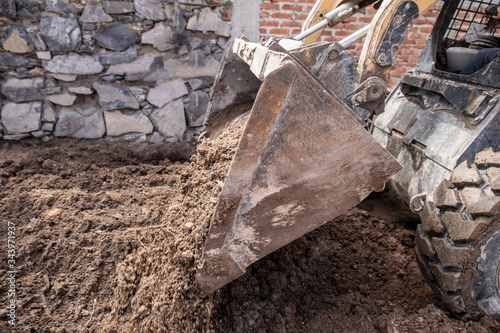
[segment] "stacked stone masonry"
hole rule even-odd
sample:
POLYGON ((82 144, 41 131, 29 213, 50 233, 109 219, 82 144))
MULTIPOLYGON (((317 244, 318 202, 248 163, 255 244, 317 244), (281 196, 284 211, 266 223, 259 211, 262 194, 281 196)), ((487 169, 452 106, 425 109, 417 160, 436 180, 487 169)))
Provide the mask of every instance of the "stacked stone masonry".
MULTIPOLYGON (((93 139, 106 138, 149 141, 155 143, 191 140, 201 132, 210 92, 226 43, 233 35, 239 37, 242 32, 253 39, 286 36, 292 36, 298 33, 315 0, 256 0, 250 3, 245 0, 125 0, 121 1, 77 0, 0 0, 0 82, 1 86, 0 139, 14 140, 35 136, 48 141, 52 136, 93 139)), ((413 68, 437 15, 437 10, 432 10, 416 23, 400 51, 389 80, 389 86, 394 87, 404 73, 413 68)), ((325 30, 322 41, 337 41, 369 23, 375 14, 374 9, 368 9, 334 28, 325 30)), ((356 56, 361 53, 362 41, 350 47, 349 51, 356 56)))
POLYGON ((226 44, 231 34, 229 1, 215 0, 133 0, 127 1, 41 0, 3 0, 0 4, 0 36, 2 43, 0 58, 2 105, 0 123, 0 136, 5 140, 14 140, 33 136, 48 140, 53 136, 93 139, 106 137, 129 140, 146 140, 150 142, 189 140, 201 130, 210 92, 226 44))

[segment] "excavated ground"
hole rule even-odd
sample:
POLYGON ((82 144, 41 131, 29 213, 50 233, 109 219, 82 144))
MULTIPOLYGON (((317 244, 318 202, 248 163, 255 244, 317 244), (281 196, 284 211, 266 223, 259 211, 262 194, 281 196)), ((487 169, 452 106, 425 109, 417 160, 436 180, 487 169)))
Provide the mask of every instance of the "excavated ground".
POLYGON ((47 143, 31 140, 16 142, 0 141, 0 231, 2 292, 0 296, 0 331, 35 332, 421 332, 500 332, 500 324, 488 318, 466 323, 451 317, 424 282, 414 259, 414 225, 407 223, 390 223, 354 209, 251 266, 247 273, 210 297, 201 297, 194 278, 210 219, 241 129, 234 129, 215 141, 205 140, 198 148, 198 153, 189 161, 195 147, 191 145, 154 145, 105 141, 53 140, 47 143), (15 327, 9 325, 8 295, 7 232, 9 226, 15 225, 15 286, 16 296, 15 327))

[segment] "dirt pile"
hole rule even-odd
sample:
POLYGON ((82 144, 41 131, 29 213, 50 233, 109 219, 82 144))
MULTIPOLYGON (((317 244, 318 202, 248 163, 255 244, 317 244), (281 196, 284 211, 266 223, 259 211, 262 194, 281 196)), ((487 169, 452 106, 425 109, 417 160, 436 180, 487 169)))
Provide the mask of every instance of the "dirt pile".
MULTIPOLYGON (((241 129, 237 127, 219 140, 202 142, 191 162, 182 164, 194 153, 194 146, 185 144, 157 145, 102 141, 56 140, 46 143, 35 140, 19 142, 3 142, 0 158, 0 225, 3 236, 9 222, 16 225, 16 271, 17 330, 43 332, 112 331, 121 326, 120 331, 157 330, 175 331, 177 327, 187 327, 194 332, 206 325, 207 317, 206 301, 193 292, 195 264, 202 247, 212 211, 236 146, 241 129)), ((7 329, 7 309, 3 305, 0 311, 0 332, 7 329)), ((7 276, 6 260, 2 260, 0 275, 7 276)), ((0 299, 1 305, 8 304, 7 294, 1 293, 0 299)), ((2 237, 0 244, 6 249, 7 237, 2 237)))
POLYGON ((450 316, 422 278, 415 259, 414 244, 415 224, 397 224, 375 218, 356 208, 350 211, 260 260, 248 268, 247 273, 221 290, 218 295, 219 303, 214 307, 213 322, 216 332, 365 332, 401 332, 442 332, 446 333, 463 332, 475 333, 500 332, 500 323, 485 317, 479 322, 463 322, 450 316))
POLYGON ((195 280, 196 269, 200 260, 205 237, 207 233, 217 200, 241 134, 241 127, 235 127, 226 131, 216 139, 202 141, 191 161, 182 171, 180 186, 172 190, 177 192, 164 207, 163 217, 158 226, 144 230, 139 239, 142 246, 127 257, 117 268, 118 280, 112 307, 112 313, 102 326, 105 330, 116 331, 117 326, 121 332, 143 331, 194 332, 202 331, 207 327, 212 304, 210 298, 201 296, 195 280))
MULTIPOLYGON (((16 332, 206 332, 385 332, 500 332, 500 324, 489 318, 466 323, 451 317, 421 277, 414 256, 414 225, 384 221, 354 209, 250 266, 246 274, 215 293, 213 300, 200 296, 194 280, 209 222, 231 160, 241 129, 232 129, 218 140, 206 141, 198 146, 198 153, 187 163, 195 146, 133 144, 104 141, 55 140, 43 144, 37 140, 0 143, 0 247, 7 249, 7 222, 16 225, 16 332)), ((0 332, 8 332, 7 293, 0 294, 0 332)), ((7 277, 7 260, 4 256, 0 262, 0 276, 7 277)))

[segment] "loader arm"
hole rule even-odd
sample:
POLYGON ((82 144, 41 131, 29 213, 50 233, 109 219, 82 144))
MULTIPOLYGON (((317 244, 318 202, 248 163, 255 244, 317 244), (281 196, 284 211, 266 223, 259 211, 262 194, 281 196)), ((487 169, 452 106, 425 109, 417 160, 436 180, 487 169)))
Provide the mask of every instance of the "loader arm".
POLYGON ((358 82, 362 82, 366 77, 375 75, 384 78, 389 72, 398 52, 414 22, 421 16, 435 5, 440 0, 417 0, 413 1, 403 0, 393 0, 391 1, 384 1, 378 11, 371 23, 359 61, 357 72, 359 76, 358 82))
POLYGON ((388 0, 384 1, 372 0, 318 0, 305 21, 301 34, 294 38, 302 41, 307 45, 318 41, 324 29, 328 26, 332 27, 341 22, 360 10, 372 4, 378 9, 377 13, 369 26, 359 36, 367 35, 356 71, 355 88, 348 97, 351 104, 367 109, 370 113, 381 114, 384 109, 384 102, 387 91, 387 78, 397 54, 414 22, 427 11, 435 5, 440 0, 388 0))
MULTIPOLYGON (((346 1, 344 0, 318 0, 314 5, 311 11, 306 19, 303 24, 302 31, 305 31, 323 20, 325 15, 346 1)), ((324 27, 311 35, 307 37, 303 40, 306 45, 314 43, 318 41, 322 33, 326 27, 324 27)))
POLYGON ((387 78, 397 54, 403 43, 414 22, 437 3, 440 0, 395 0, 389 1, 385 0, 381 5, 370 25, 357 67, 355 82, 357 86, 355 90, 350 94, 351 102, 355 105, 365 108, 376 114, 382 113, 384 109, 384 102, 387 91, 387 78))

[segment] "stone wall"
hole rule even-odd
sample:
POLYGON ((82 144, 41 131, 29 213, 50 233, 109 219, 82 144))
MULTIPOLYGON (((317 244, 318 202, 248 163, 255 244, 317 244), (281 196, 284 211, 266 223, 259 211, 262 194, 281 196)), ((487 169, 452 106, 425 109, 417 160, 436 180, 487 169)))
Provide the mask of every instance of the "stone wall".
MULTIPOLYGON (((224 48, 231 35, 232 17, 235 5, 239 7, 239 1, 219 0, 132 0, 128 1, 64 0, 1 0, 0 5, 0 39, 2 43, 0 62, 2 105, 0 123, 0 136, 5 140, 14 140, 33 136, 49 140, 52 136, 94 139, 103 137, 154 142, 188 140, 199 134, 208 102, 210 88, 214 80, 224 48)), ((242 27, 237 32, 243 32, 249 28, 242 27)))
MULTIPOLYGON (((225 46, 231 36, 239 37, 244 35, 257 42, 262 37, 292 36, 298 33, 315 0, 120 0, 109 1, 87 0, 0 0, 0 83, 1 87, 0 138, 11 140, 34 136, 47 140, 53 137, 99 138, 103 137, 130 140, 146 140, 150 142, 177 141, 188 141, 200 134, 212 84, 225 46)), ((432 10, 417 21, 400 51, 389 79, 389 86, 394 87, 405 72, 412 69, 437 16, 437 10, 432 10)), ((333 29, 327 29, 321 39, 327 41, 337 41, 370 22, 376 11, 369 9, 333 29)), ((358 42, 348 49, 354 56, 359 55, 363 42, 358 42)))

